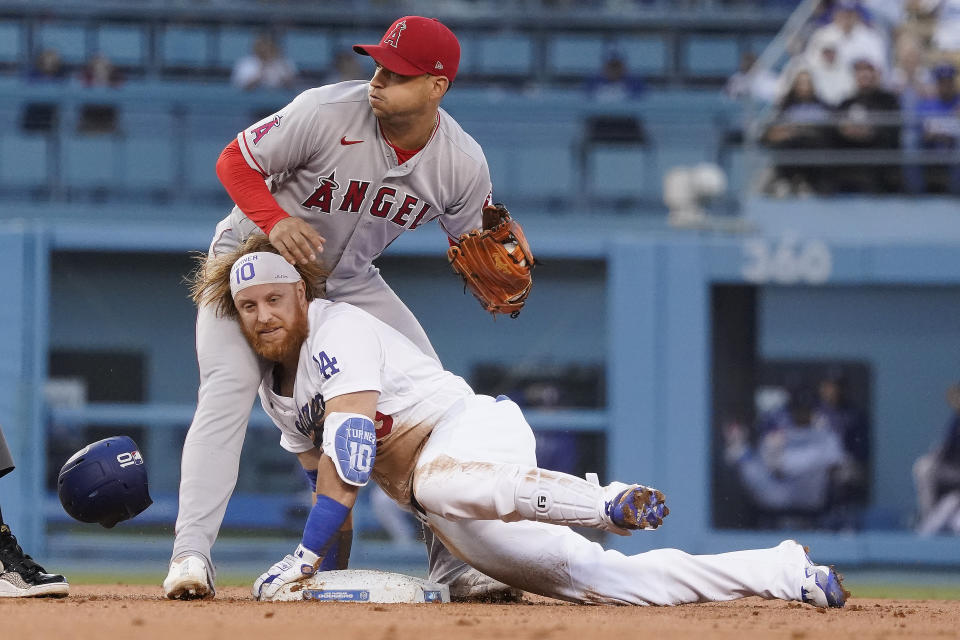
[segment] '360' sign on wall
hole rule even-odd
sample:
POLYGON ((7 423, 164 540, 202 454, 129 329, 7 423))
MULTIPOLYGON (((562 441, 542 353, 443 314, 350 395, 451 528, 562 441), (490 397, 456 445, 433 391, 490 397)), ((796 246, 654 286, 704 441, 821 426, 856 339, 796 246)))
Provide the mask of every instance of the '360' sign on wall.
POLYGON ((741 273, 745 280, 752 283, 797 284, 821 284, 829 280, 833 266, 831 252, 826 243, 817 239, 804 240, 791 236, 775 239, 758 238, 747 240, 743 245, 744 262, 741 269, 741 273))

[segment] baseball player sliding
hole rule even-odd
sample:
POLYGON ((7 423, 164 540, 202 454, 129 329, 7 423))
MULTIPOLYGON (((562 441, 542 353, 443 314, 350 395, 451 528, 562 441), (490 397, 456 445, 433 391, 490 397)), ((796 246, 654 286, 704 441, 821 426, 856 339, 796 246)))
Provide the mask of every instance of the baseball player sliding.
MULTIPOLYGON (((218 224, 209 250, 212 257, 234 250, 251 234, 264 233, 284 258, 297 265, 316 261, 329 271, 325 294, 331 299, 350 303, 395 329, 434 362, 438 358, 418 321, 386 283, 372 263, 400 234, 436 219, 452 239, 481 227, 481 211, 493 192, 487 164, 479 145, 438 105, 456 77, 461 50, 454 34, 438 21, 410 15, 394 22, 377 45, 355 45, 356 52, 371 56, 378 66, 370 82, 352 81, 307 90, 275 114, 244 130, 225 148, 217 164, 217 174, 237 206, 218 224)), ((198 406, 183 447, 178 519, 170 569, 163 587, 169 598, 207 597, 214 595, 214 572, 210 554, 236 481, 246 423, 266 366, 248 345, 235 322, 217 316, 211 308, 199 308, 195 338, 200 372, 198 406)), ((430 539, 430 580, 451 585, 451 595, 470 596, 507 589, 458 561, 430 539)), ((529 287, 501 311, 521 305, 529 287)))
POLYGON ((413 505, 432 531, 459 557, 493 578, 520 589, 573 602, 664 605, 732 599, 750 595, 808 602, 820 607, 843 606, 846 596, 837 574, 830 567, 813 565, 801 545, 789 539, 774 548, 695 556, 670 548, 629 556, 606 549, 569 529, 567 525, 584 526, 626 535, 632 530, 656 528, 668 513, 661 492, 641 485, 615 482, 605 486, 565 474, 537 468, 533 433, 517 405, 505 397, 476 396, 464 380, 446 370, 398 331, 355 306, 322 298, 319 274, 290 266, 263 238, 253 237, 237 251, 212 258, 198 274, 193 289, 197 302, 235 320, 252 349, 269 362, 260 390, 262 403, 281 430, 281 446, 297 455, 307 474, 316 474, 317 499, 307 520, 299 547, 255 580, 253 594, 267 601, 283 587, 325 569, 345 567, 349 550, 349 517, 359 489, 372 478, 399 503, 413 505))

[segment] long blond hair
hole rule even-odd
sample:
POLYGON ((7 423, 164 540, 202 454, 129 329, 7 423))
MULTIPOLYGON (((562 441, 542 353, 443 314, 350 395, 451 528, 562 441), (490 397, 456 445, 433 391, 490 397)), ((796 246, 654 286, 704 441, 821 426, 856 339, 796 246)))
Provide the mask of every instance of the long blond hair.
MULTIPOLYGON (((217 256, 201 253, 196 256, 197 265, 186 279, 190 292, 190 297, 198 306, 215 305, 215 311, 219 317, 238 318, 238 313, 230 289, 230 274, 232 266, 237 259, 249 253, 265 251, 280 254, 264 234, 254 233, 235 251, 217 256)), ((328 271, 316 262, 311 262, 305 265, 294 265, 304 282, 307 301, 325 297, 325 287, 328 271)))

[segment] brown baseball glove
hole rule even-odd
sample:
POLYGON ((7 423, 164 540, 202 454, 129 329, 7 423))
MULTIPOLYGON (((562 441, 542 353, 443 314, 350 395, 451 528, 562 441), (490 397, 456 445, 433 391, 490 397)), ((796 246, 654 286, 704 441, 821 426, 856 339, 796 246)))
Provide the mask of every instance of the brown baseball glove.
POLYGON ((453 270, 464 278, 465 288, 469 288, 485 309, 493 314, 502 313, 515 317, 519 314, 532 287, 531 269, 536 264, 522 229, 502 204, 484 206, 483 213, 484 230, 461 234, 456 245, 449 248, 447 255, 453 270))

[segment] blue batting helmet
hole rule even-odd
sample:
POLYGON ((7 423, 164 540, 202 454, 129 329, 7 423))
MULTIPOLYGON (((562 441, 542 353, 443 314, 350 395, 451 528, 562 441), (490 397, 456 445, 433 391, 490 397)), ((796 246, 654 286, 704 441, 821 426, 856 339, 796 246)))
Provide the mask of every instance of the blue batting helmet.
POLYGON ((132 518, 143 511, 153 503, 149 495, 146 469, 143 458, 135 442, 127 436, 114 436, 88 445, 70 457, 61 469, 58 479, 58 494, 65 511, 80 522, 99 523, 106 528, 111 528, 119 522, 132 518))

